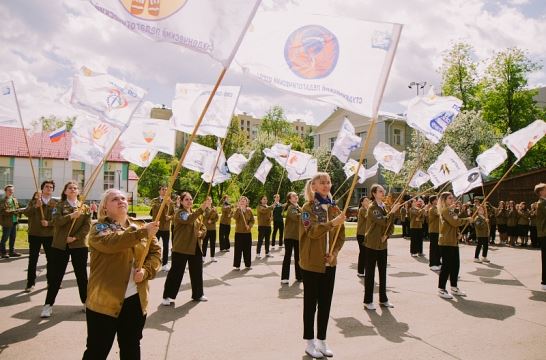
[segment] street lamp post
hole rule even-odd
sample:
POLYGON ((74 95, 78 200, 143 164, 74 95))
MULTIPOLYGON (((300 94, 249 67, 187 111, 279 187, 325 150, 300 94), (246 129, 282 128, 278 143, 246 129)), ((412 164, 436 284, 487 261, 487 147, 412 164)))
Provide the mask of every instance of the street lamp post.
POLYGON ((424 89, 427 83, 426 81, 421 82, 417 82, 413 81, 408 85, 408 88, 412 89, 414 86, 416 89, 416 95, 419 96, 419 91, 422 90, 424 95, 424 89))

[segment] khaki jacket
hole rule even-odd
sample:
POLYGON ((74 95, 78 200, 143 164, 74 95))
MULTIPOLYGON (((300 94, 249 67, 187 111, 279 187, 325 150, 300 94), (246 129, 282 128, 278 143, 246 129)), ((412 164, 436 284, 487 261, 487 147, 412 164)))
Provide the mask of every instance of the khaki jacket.
POLYGON ((536 219, 537 237, 542 237, 542 238, 546 237, 546 199, 540 198, 537 203, 536 215, 536 219))
POLYGON ((35 199, 32 199, 27 206, 23 212, 28 219, 28 234, 32 236, 45 237, 53 237, 54 229, 53 225, 51 223, 53 210, 55 209, 58 203, 55 199, 50 199, 47 205, 42 203, 42 212, 40 210, 39 208, 35 207, 36 201, 35 199), (43 211, 44 219, 49 222, 47 227, 42 226, 41 222, 42 218, 42 213, 43 211))
POLYGON ((299 230, 301 218, 301 208, 297 205, 290 204, 287 209, 285 222, 284 235, 285 239, 291 239, 299 242, 299 230))
MULTIPOLYGON (((327 210, 323 208, 317 200, 305 203, 302 208, 301 219, 301 224, 299 230, 299 244, 300 256, 299 263, 301 268, 308 271, 323 273, 327 270, 324 258, 328 251, 333 245, 334 240, 338 227, 334 227, 331 220, 341 213, 337 206, 327 205, 327 210), (325 245, 328 240, 328 247, 325 245)), ((339 237, 332 252, 337 255, 344 243, 345 239, 345 229, 344 225, 340 225, 339 237)), ((333 267, 337 265, 337 256, 331 265, 333 267)))
POLYGON ((400 217, 400 221, 403 222, 408 218, 408 211, 405 206, 402 206, 398 211, 400 217))
POLYGON ((221 224, 227 225, 231 225, 231 219, 233 214, 234 208, 230 205, 223 205, 222 207, 222 211, 220 221, 221 224))
POLYGON ((428 229, 429 233, 438 233, 439 235, 440 227, 440 217, 439 215, 437 206, 432 206, 428 211, 428 229))
POLYGON ((505 225, 507 224, 507 220, 508 212, 506 209, 498 209, 496 210, 495 211, 496 223, 499 225, 505 225))
POLYGON ((536 209, 534 210, 530 210, 529 214, 530 218, 530 226, 532 227, 536 227, 536 209))
POLYGON ((272 218, 273 218, 272 214, 274 206, 275 205, 267 206, 262 206, 264 205, 259 204, 256 209, 257 216, 258 220, 258 226, 262 226, 269 227, 271 226, 272 218))
POLYGON ((422 229, 425 216, 425 211, 422 207, 421 209, 417 208, 411 207, 409 211, 410 223, 410 229, 422 229))
POLYGON ((489 224, 486 220, 485 216, 483 217, 478 215, 475 220, 474 225, 476 233, 476 236, 480 238, 489 237, 489 224))
MULTIPOLYGON (((90 269, 88 285, 86 307, 93 311, 117 318, 121 310, 128 282, 131 272, 137 265, 146 248, 147 238, 147 230, 142 228, 144 222, 131 219, 123 227, 115 224, 107 218, 95 224, 89 233, 90 263, 90 269)), ((144 279, 141 283, 137 283, 137 288, 143 315, 147 313, 149 290, 148 280, 153 279, 161 266, 161 249, 155 236, 150 246, 143 265, 145 272, 144 279)))
POLYGON ((512 227, 516 226, 518 221, 518 214, 515 208, 511 210, 508 210, 507 215, 507 223, 506 221, 507 226, 512 227))
POLYGON ((189 212, 184 209, 180 209, 175 213, 174 220, 173 243, 172 251, 177 253, 191 255, 196 255, 196 251, 197 245, 201 250, 202 246, 202 240, 206 234, 206 228, 199 217, 205 212, 199 207, 196 211, 189 212))
POLYGON ((367 209, 363 207, 360 207, 357 217, 357 229, 356 234, 358 235, 365 236, 366 228, 366 221, 367 209))
POLYGON ((518 215, 518 219, 517 224, 519 225, 523 225, 527 226, 529 225, 530 215, 529 210, 527 209, 523 210, 519 210, 517 211, 518 215))
POLYGON ((240 208, 233 209, 233 218, 236 222, 235 233, 250 233, 251 229, 255 222, 253 214, 250 208, 247 208, 244 214, 240 208), (245 227, 248 226, 248 229, 245 227))
POLYGON ((5 197, 0 201, 0 225, 4 227, 11 227, 15 224, 13 220, 14 214, 18 219, 19 215, 19 204, 16 198, 13 195, 12 197, 14 204, 14 209, 10 209, 9 199, 5 197))
POLYGON ((365 241, 364 243, 365 247, 376 250, 383 250, 387 249, 388 244, 387 240, 383 241, 384 234, 386 233, 388 239, 393 234, 394 230, 394 214, 389 214, 386 206, 383 208, 378 205, 376 201, 373 201, 367 211, 366 220, 366 228, 365 241))
POLYGON ((70 248, 80 248, 87 247, 87 236, 90 230, 91 224, 91 215, 88 205, 83 204, 81 208, 83 213, 76 219, 73 228, 72 225, 73 220, 69 216, 78 209, 77 207, 73 207, 66 201, 60 201, 52 211, 52 218, 50 224, 54 229, 52 247, 62 250, 66 250, 67 245, 70 248), (69 236, 76 237, 76 240, 69 244, 67 244, 67 238, 69 236), (70 233, 68 232, 72 226, 72 229, 70 233))
POLYGON ((463 226, 469 222, 469 218, 459 218, 453 209, 446 207, 440 212, 440 231, 439 240, 438 244, 442 246, 458 246, 458 227, 463 226))
MULTIPOLYGON (((161 231, 170 231, 171 227, 172 216, 174 215, 174 209, 173 202, 165 205, 160 218, 159 229, 161 231)), ((155 220, 157 215, 159 211, 162 201, 159 197, 152 199, 151 206, 150 215, 155 222, 155 220)))
POLYGON ((213 208, 207 208, 204 213, 203 218, 203 222, 206 227, 207 230, 216 230, 216 224, 219 220, 219 216, 217 211, 215 207, 211 207, 213 208))

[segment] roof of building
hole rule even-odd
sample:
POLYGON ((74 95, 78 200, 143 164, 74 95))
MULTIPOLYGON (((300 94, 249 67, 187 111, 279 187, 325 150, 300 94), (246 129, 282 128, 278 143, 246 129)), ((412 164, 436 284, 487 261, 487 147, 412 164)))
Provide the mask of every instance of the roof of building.
MULTIPOLYGON (((67 132, 64 139, 56 142, 51 142, 47 132, 41 132, 28 137, 30 152, 30 156, 35 158, 58 159, 68 159, 70 151, 71 133, 67 132)), ((0 127, 1 140, 0 141, 0 156, 21 157, 28 157, 29 153, 26 146, 22 128, 0 127)), ((127 162, 120 154, 122 147, 118 142, 115 146, 107 161, 116 162, 127 162)))
MULTIPOLYGON (((338 107, 323 121, 314 129, 313 136, 324 132, 324 130, 329 124, 333 119, 338 119, 342 116, 346 116, 350 119, 370 119, 370 117, 361 115, 338 107)), ((397 114, 381 111, 379 111, 378 116, 377 122, 389 121, 396 120, 394 121, 406 122, 406 117, 397 114)), ((354 127, 359 125, 353 123, 354 127)))
POLYGON ((139 178, 139 177, 136 173, 135 171, 131 170, 129 170, 128 173, 128 180, 138 180, 139 178))

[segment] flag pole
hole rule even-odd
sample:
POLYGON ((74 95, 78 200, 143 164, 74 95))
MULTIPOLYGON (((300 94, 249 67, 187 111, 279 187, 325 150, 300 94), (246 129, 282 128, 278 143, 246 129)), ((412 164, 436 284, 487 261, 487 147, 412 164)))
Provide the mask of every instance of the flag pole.
MULTIPOLYGON (((18 99, 13 81, 10 81, 12 86, 11 86, 13 90, 19 119, 21 126, 24 138, 26 147, 28 152, 28 156, 32 173, 33 178, 36 190, 36 192, 41 193, 36 176, 31 154, 27 135, 22 118, 19 104, 18 99)), ((41 220, 45 219, 42 207, 40 207, 41 220)), ((40 135, 43 136, 43 129, 40 135)))
POLYGON ((329 167, 332 157, 332 153, 330 150, 330 155, 327 162, 325 169, 322 171, 327 172, 327 170, 329 167))
POLYGON ((220 157, 223 151, 224 145, 226 141, 227 137, 227 132, 226 135, 223 139, 221 143, 220 150, 218 151, 218 155, 216 159, 215 167, 214 167, 210 183, 208 188, 206 197, 205 198, 209 196, 211 191, 214 178, 218 165, 220 157))
MULTIPOLYGON (((372 120, 363 146, 360 155, 359 161, 354 174, 358 174, 359 170, 363 163, 367 150, 370 139, 370 135, 376 125, 379 109, 392 65, 400 37, 402 26, 397 24, 398 28, 394 33, 393 40, 393 45, 388 54, 387 55, 388 62, 383 69, 381 76, 381 81, 379 85, 377 93, 378 95, 374 101, 372 113, 372 120)), ((341 230, 341 226, 338 226, 334 238, 329 254, 331 256, 335 247, 339 234, 341 230)), ((348 199, 350 199, 357 182, 358 176, 354 176, 351 186, 349 190, 348 199)), ((349 206, 350 201, 346 201, 342 213, 346 212, 349 206)))
MULTIPOLYGON (((166 199, 171 197, 173 184, 177 178, 190 147, 191 144, 197 136, 197 131, 202 122, 215 94, 223 79, 227 71, 227 67, 224 67, 221 72, 195 125, 192 133, 186 145, 174 172, 170 178, 166 194, 164 197, 154 221, 159 221, 159 220, 166 205, 166 199)), ((136 268, 141 269, 143 265, 151 244, 153 237, 148 237, 148 240, 146 244, 146 249, 144 250, 136 268)))
POLYGON ((254 176, 252 176, 250 180, 245 187, 242 193, 241 194, 242 197, 246 192, 246 191, 254 178, 254 176))
MULTIPOLYGON (((348 181, 351 176, 349 178, 348 176, 336 190, 332 196, 332 199, 334 199, 336 194, 337 194, 344 184, 348 181)), ((351 175, 354 176, 355 176, 355 174, 351 175)))

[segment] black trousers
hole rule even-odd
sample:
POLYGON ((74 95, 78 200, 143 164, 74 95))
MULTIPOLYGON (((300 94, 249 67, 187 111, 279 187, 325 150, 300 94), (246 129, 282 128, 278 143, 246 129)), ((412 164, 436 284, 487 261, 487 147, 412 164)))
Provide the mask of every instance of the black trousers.
POLYGON ((116 334, 120 352, 120 360, 136 360, 140 359, 140 342, 146 319, 142 312, 139 296, 140 295, 136 294, 125 299, 118 318, 95 312, 89 309, 86 310, 87 330, 88 335, 87 340, 86 349, 83 356, 83 360, 106 360, 110 351, 116 334))
POLYGON ((357 267, 357 273, 360 274, 364 274, 365 272, 366 249, 364 245, 365 237, 364 235, 357 235, 357 241, 359 248, 359 253, 357 267))
POLYGON ((76 278, 81 302, 85 304, 87 296, 87 284, 88 280, 87 269, 88 249, 87 247, 70 249, 67 245, 66 250, 62 250, 52 247, 51 246, 48 264, 51 263, 48 267, 49 279, 49 284, 46 297, 45 304, 54 305, 56 297, 59 291, 70 258, 71 260, 76 278))
POLYGON ((530 226, 530 235, 531 243, 533 247, 538 247, 540 246, 538 242, 537 233, 537 227, 533 225, 534 226, 530 226))
POLYGON ((158 240, 161 239, 162 241, 163 248, 162 249, 162 265, 166 265, 168 262, 169 255, 170 239, 170 231, 166 230, 167 231, 161 231, 161 230, 157 232, 156 236, 158 240))
POLYGON ((477 239, 477 243, 475 251, 475 257, 476 259, 479 258, 479 255, 482 248, 483 246, 483 256, 484 258, 487 257, 488 249, 488 238, 486 237, 478 237, 477 239))
POLYGON ((493 244, 495 243, 496 235, 496 223, 490 223, 489 230, 490 228, 489 241, 489 242, 493 244))
POLYGON ((216 237, 216 230, 207 230, 205 237, 203 240, 202 247, 202 256, 205 257, 207 253, 207 248, 210 241, 210 249, 211 253, 210 255, 211 257, 215 257, 216 237))
POLYGON ((409 237, 410 235, 409 231, 409 227, 410 223, 409 220, 404 220, 403 222, 402 220, 402 225, 403 237, 409 237))
POLYGON ((188 264, 190 276, 190 280, 192 289, 192 299, 196 300, 204 295, 203 288, 203 264, 201 250, 197 244, 196 248, 195 255, 191 255, 174 252, 172 254, 172 264, 165 281, 163 294, 163 298, 167 298, 176 299, 185 272, 186 264, 188 264))
POLYGON ((278 240, 279 246, 283 246, 284 223, 284 221, 274 221, 273 224, 272 242, 271 245, 275 247, 276 241, 275 243, 276 239, 277 232, 279 233, 279 237, 278 240))
POLYGON ((49 285, 49 278, 50 274, 49 270, 50 262, 49 255, 53 237, 43 237, 30 235, 28 236, 29 246, 29 258, 27 272, 27 288, 35 285, 36 275, 36 269, 41 247, 43 246, 47 262, 46 269, 47 271, 46 278, 49 285))
POLYGON ((369 248, 366 248, 365 279, 365 284, 364 303, 368 304, 373 302, 373 297, 375 274, 375 269, 377 264, 379 279, 379 292, 380 302, 387 302, 388 298, 386 292, 386 278, 387 256, 387 249, 381 250, 377 250, 369 248))
POLYGON ((270 247, 271 227, 269 226, 258 226, 258 236, 256 253, 259 255, 261 252, 261 248, 263 243, 265 242, 265 253, 269 255, 270 247))
POLYGON ((410 231, 410 238, 411 236, 410 245, 410 253, 413 254, 419 254, 423 253, 423 229, 421 228, 411 228, 410 231))
POLYGON ((317 333, 316 337, 321 340, 326 340, 326 335, 334 287, 336 267, 326 267, 325 273, 321 273, 303 270, 301 270, 304 287, 304 295, 303 299, 304 303, 303 315, 304 329, 303 339, 310 340, 315 338, 314 330, 315 314, 317 311, 317 333))
POLYGON ((296 280, 301 281, 302 278, 301 271, 299 264, 299 242, 298 240, 286 238, 285 241, 285 251, 282 266, 281 280, 288 280, 290 273, 290 267, 292 255, 292 252, 294 252, 294 262, 295 274, 296 280))
POLYGON ((440 266, 441 264, 441 256, 439 247, 438 243, 439 233, 429 233, 429 267, 434 266, 440 266))
POLYGON ((448 278, 450 279, 450 283, 452 287, 457 287, 458 276, 459 272, 460 265, 459 248, 456 246, 439 246, 442 259, 442 266, 439 278, 438 288, 445 290, 448 278))
POLYGON ((229 237, 231 229, 231 226, 226 224, 219 224, 219 242, 220 250, 226 250, 230 249, 230 242, 229 237))
POLYGON ((542 271, 542 279, 541 283, 542 285, 546 285, 546 237, 539 237, 538 240, 540 244, 541 248, 541 253, 542 271))
POLYGON ((251 267, 251 252, 252 240, 251 233, 239 233, 235 232, 235 249, 233 267, 240 267, 241 261, 241 257, 245 258, 244 259, 245 267, 251 267))

